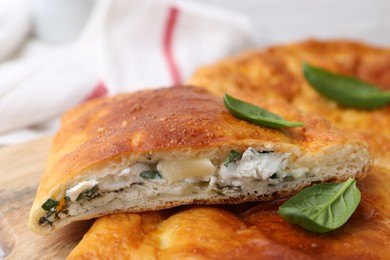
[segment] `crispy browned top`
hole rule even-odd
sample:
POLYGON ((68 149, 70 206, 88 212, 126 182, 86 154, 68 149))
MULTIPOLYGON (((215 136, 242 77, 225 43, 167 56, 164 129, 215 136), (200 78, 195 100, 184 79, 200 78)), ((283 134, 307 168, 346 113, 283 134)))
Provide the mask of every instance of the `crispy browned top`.
POLYGON ((224 106, 221 98, 215 96, 203 89, 192 87, 175 87, 158 90, 149 90, 128 94, 123 94, 108 98, 92 101, 75 108, 64 115, 61 128, 54 140, 45 173, 40 184, 34 206, 39 207, 49 196, 54 197, 58 194, 49 194, 73 177, 83 175, 87 170, 107 166, 108 161, 112 162, 124 156, 134 156, 139 160, 144 160, 147 153, 155 153, 159 151, 173 151, 191 154, 202 150, 217 149, 222 146, 247 146, 251 142, 271 142, 283 145, 295 145, 302 149, 315 151, 332 144, 342 144, 348 140, 342 133, 331 127, 329 123, 323 119, 315 116, 304 115, 287 103, 282 101, 256 99, 256 103, 291 120, 305 122, 305 127, 293 129, 276 130, 258 126, 236 118, 230 114, 224 106))
POLYGON ((68 259, 222 259, 387 259, 390 254, 390 193, 386 190, 390 183, 390 176, 382 169, 376 168, 363 180, 357 184, 362 192, 362 199, 358 208, 349 221, 339 229, 326 234, 317 234, 308 232, 294 225, 286 223, 278 214, 277 210, 282 201, 268 203, 248 204, 237 206, 215 207, 183 207, 175 209, 137 214, 120 214, 103 217, 97 220, 78 245, 69 255, 68 259))
POLYGON ((360 79, 375 84, 382 89, 390 89, 390 49, 371 46, 361 43, 346 41, 330 41, 308 40, 302 42, 271 47, 263 50, 245 53, 239 56, 221 61, 216 64, 198 70, 189 82, 206 88, 216 94, 221 95, 226 92, 233 94, 239 93, 254 97, 258 96, 275 97, 283 99, 295 105, 304 111, 309 111, 323 115, 333 123, 343 129, 367 140, 378 158, 377 162, 384 165, 390 166, 390 148, 390 121, 388 116, 390 112, 390 106, 370 111, 342 107, 316 93, 306 82, 301 71, 301 64, 305 62, 334 72, 356 77, 360 79))

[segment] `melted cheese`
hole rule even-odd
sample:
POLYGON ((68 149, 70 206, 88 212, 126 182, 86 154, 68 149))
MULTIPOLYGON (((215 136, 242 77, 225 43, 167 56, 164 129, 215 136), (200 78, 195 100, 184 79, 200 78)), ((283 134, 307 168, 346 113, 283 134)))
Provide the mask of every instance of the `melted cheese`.
MULTIPOLYGON (((240 186, 245 185, 254 180, 267 180, 275 173, 282 178, 288 175, 295 177, 300 177, 308 170, 296 171, 290 170, 287 166, 290 157, 290 153, 279 153, 275 152, 265 153, 259 153, 256 149, 249 147, 242 155, 242 159, 229 163, 226 167, 223 163, 218 167, 214 166, 209 158, 200 158, 176 160, 165 160, 161 161, 156 165, 152 165, 145 163, 136 163, 121 169, 115 169, 101 178, 83 181, 66 191, 66 195, 74 202, 82 192, 98 185, 99 190, 103 192, 108 191, 116 191, 121 189, 130 187, 133 183, 141 183, 146 190, 150 190, 149 196, 153 196, 162 192, 162 190, 148 189, 149 186, 157 187, 160 185, 163 187, 170 186, 169 192, 165 191, 166 194, 184 195, 188 192, 200 192, 192 189, 199 189, 198 185, 199 181, 205 181, 209 182, 207 190, 212 190, 214 186, 221 185, 227 185, 240 186), (139 175, 145 171, 150 171, 157 168, 163 179, 157 179, 145 180, 139 175)), ((110 196, 104 199, 100 198, 93 201, 102 201, 108 199, 114 199, 113 194, 109 194, 110 196)), ((70 210, 75 211, 70 206, 70 210)))
POLYGON ((202 178, 211 176, 216 170, 215 166, 211 163, 210 159, 204 158, 195 158, 197 159, 175 160, 177 161, 171 160, 167 160, 159 162, 156 169, 160 172, 161 176, 165 179, 170 183, 176 182, 184 179, 191 178, 202 178))

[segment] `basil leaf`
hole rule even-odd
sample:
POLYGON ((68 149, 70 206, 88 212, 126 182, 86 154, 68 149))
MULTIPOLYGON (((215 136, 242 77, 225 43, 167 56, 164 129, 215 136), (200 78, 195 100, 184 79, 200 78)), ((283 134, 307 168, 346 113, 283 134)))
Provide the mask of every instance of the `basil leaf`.
POLYGON ((141 173, 140 176, 144 179, 148 180, 153 179, 162 179, 162 177, 159 172, 160 171, 145 171, 141 173))
POLYGON ((350 178, 348 181, 341 183, 334 183, 318 184, 305 189, 297 194, 281 206, 279 208, 280 215, 287 221, 298 225, 305 229, 313 232, 324 233, 340 227, 348 220, 356 209, 360 201, 361 195, 354 179, 350 178))
POLYGON ((229 163, 234 162, 241 159, 241 154, 236 151, 232 150, 231 151, 224 163, 224 166, 227 167, 229 163))
POLYGON ((384 106, 390 103, 390 91, 382 91, 375 86, 366 82, 361 81, 355 78, 337 74, 329 72, 320 68, 312 66, 308 64, 303 64, 302 68, 304 76, 310 85, 320 94, 344 106, 365 109, 372 109, 384 106))
POLYGON ((41 207, 46 211, 55 211, 56 207, 59 205, 59 202, 55 200, 49 198, 41 207))
POLYGON ((279 116, 262 108, 246 102, 241 100, 236 99, 225 93, 224 98, 224 103, 226 108, 235 116, 242 119, 249 121, 258 125, 263 126, 274 128, 293 127, 300 127, 304 124, 300 122, 290 122, 279 116))

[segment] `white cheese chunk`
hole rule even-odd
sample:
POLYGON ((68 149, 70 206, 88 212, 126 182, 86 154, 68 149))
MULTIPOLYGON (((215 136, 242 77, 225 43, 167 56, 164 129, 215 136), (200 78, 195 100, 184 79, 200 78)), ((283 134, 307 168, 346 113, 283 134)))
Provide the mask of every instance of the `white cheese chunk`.
POLYGON ((275 173, 284 171, 287 166, 289 156, 290 158, 290 153, 284 153, 286 154, 271 152, 273 153, 260 153, 253 148, 249 147, 243 154, 241 160, 234 163, 229 163, 227 167, 222 164, 220 167, 220 171, 219 174, 222 179, 226 180, 230 180, 244 177, 265 180, 272 176, 275 173))
POLYGON ((92 180, 80 182, 80 183, 71 188, 66 191, 66 196, 68 196, 69 197, 71 201, 76 201, 76 200, 81 192, 82 193, 84 191, 92 188, 99 183, 99 182, 93 179, 92 180))
POLYGON ((165 179, 170 183, 176 182, 188 178, 201 178, 211 176, 215 171, 215 167, 208 158, 195 158, 197 159, 175 160, 167 160, 159 162, 156 169, 160 172, 161 176, 165 179))

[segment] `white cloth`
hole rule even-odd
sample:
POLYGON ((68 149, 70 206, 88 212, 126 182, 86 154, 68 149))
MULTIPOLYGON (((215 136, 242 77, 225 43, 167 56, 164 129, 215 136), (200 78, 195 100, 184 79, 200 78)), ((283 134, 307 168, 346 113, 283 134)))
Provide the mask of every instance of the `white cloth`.
POLYGON ((46 51, 34 52, 0 65, 0 145, 20 142, 53 132, 58 126, 58 117, 67 109, 93 96, 110 95, 120 92, 178 84, 192 74, 195 68, 253 46, 249 24, 240 16, 217 9, 212 9, 186 1, 176 1, 102 0, 97 1, 89 20, 79 39, 74 43, 48 47, 46 51))

